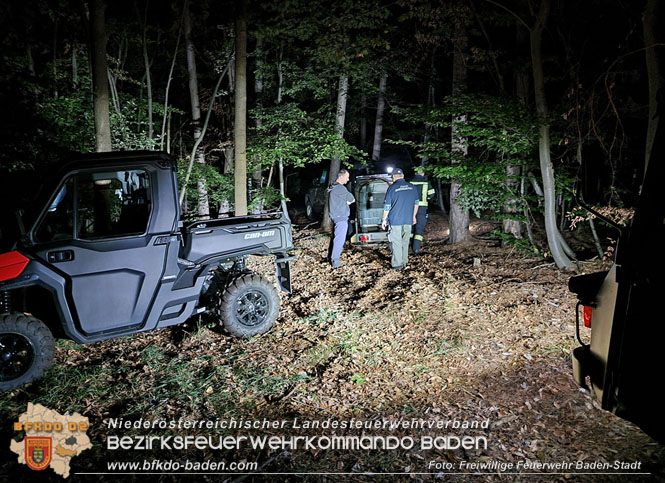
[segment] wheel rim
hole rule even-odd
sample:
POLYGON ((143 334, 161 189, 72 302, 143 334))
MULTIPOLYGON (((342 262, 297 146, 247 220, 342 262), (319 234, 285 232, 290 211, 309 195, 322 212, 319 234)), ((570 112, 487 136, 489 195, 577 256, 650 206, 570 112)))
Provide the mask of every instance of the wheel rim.
POLYGON ((269 312, 269 302, 267 297, 262 292, 255 290, 250 290, 237 299, 235 312, 237 318, 243 325, 252 327, 260 324, 266 320, 269 312))
POLYGON ((14 380, 20 377, 29 370, 34 360, 35 354, 34 348, 30 340, 22 334, 14 333, 5 333, 0 335, 0 381, 4 382, 14 380))
POLYGON ((306 204, 306 215, 309 217, 311 217, 313 213, 313 209, 311 205, 309 204, 310 203, 306 204))

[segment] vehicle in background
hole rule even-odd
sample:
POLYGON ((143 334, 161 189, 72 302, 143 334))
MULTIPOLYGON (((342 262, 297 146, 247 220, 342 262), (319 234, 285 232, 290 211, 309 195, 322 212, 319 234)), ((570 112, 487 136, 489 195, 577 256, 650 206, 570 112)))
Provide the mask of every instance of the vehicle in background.
POLYGON ((327 178, 328 170, 324 170, 319 178, 314 179, 312 183, 313 187, 309 189, 305 197, 305 205, 306 215, 308 219, 312 220, 322 216, 327 198, 327 178))

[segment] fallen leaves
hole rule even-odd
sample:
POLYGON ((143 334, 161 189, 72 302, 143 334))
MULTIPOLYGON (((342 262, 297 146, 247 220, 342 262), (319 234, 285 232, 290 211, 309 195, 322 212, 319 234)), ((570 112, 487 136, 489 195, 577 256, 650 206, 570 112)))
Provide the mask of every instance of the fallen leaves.
MULTIPOLYGON (((411 258, 407 271, 390 271, 390 255, 386 246, 367 249, 346 248, 342 256, 344 267, 332 272, 325 261, 328 239, 309 228, 295 230, 297 259, 292 263, 293 295, 283 297, 277 325, 267 334, 248 340, 227 338, 210 318, 195 319, 182 326, 84 346, 67 343, 58 346, 58 365, 83 372, 80 380, 102 385, 100 391, 80 398, 93 418, 118 417, 130 410, 173 418, 213 419, 230 415, 283 419, 287 414, 311 418, 360 416, 365 418, 490 420, 489 449, 462 457, 490 460, 512 461, 518 458, 558 461, 573 458, 663 461, 665 451, 634 427, 597 408, 588 392, 578 390, 570 375, 569 352, 574 346, 574 298, 567 292, 567 275, 538 258, 524 258, 481 240, 461 247, 444 245, 447 227, 440 217, 432 215, 422 252, 411 258), (104 388, 113 383, 111 394, 104 388)), ((389 463, 367 460, 372 456, 293 453, 284 465, 325 471, 336 470, 375 471, 389 463)), ((416 451, 391 455, 390 470, 415 471, 434 455, 416 451)), ((275 269, 271 258, 250 258, 249 268, 273 278, 275 269)), ((449 451, 434 456, 456 463, 461 454, 449 451)), ((275 466, 286 458, 271 459, 275 466)))

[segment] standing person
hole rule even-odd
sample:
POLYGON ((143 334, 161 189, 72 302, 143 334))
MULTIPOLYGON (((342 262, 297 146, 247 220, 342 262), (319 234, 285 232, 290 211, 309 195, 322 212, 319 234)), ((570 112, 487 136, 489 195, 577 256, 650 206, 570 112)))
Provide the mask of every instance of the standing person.
POLYGON ((416 216, 416 222, 413 228, 413 239, 412 246, 414 255, 418 253, 422 247, 424 231, 428 218, 428 200, 434 197, 435 191, 425 176, 425 172, 424 167, 420 166, 415 169, 416 174, 410 183, 419 190, 419 207, 416 216))
POLYGON ((419 198, 417 188, 404 180, 404 175, 402 169, 395 169, 392 174, 393 184, 387 189, 382 220, 382 228, 385 229, 387 225, 391 225, 388 235, 392 253, 391 267, 398 270, 404 269, 408 262, 409 243, 412 225, 416 224, 416 216, 419 198))
POLYGON ((350 175, 347 169, 341 169, 339 172, 335 182, 328 188, 329 215, 334 224, 334 230, 331 248, 330 261, 333 269, 342 267, 340 258, 345 241, 348 229, 348 220, 350 213, 349 205, 355 202, 355 198, 348 190, 345 186, 349 181, 350 175))

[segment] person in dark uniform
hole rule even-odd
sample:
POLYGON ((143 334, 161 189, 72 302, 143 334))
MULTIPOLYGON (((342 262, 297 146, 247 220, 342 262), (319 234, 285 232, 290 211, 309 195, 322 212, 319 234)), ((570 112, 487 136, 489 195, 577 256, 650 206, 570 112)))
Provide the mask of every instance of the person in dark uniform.
POLYGON ((341 267, 341 261, 340 259, 344 243, 345 243, 348 229, 348 221, 350 213, 349 205, 355 202, 355 198, 348 190, 345 186, 348 182, 350 176, 349 171, 345 169, 341 169, 338 174, 336 180, 328 189, 329 215, 334 224, 334 230, 331 248, 330 262, 333 269, 341 267))
POLYGON ((390 225, 388 236, 392 253, 391 265, 393 269, 400 270, 406 267, 408 260, 409 241, 412 227, 415 223, 416 213, 418 209, 418 192, 415 186, 405 181, 403 171, 396 168, 392 173, 393 183, 386 192, 382 222, 383 229, 390 225))
POLYGON ((416 176, 411 180, 411 184, 417 188, 419 193, 419 207, 416 216, 416 221, 413 228, 412 237, 412 245, 413 253, 417 254, 420 250, 422 246, 425 227, 428 219, 428 201, 434 197, 435 191, 431 184, 425 176, 425 169, 421 166, 415 169, 416 176))

